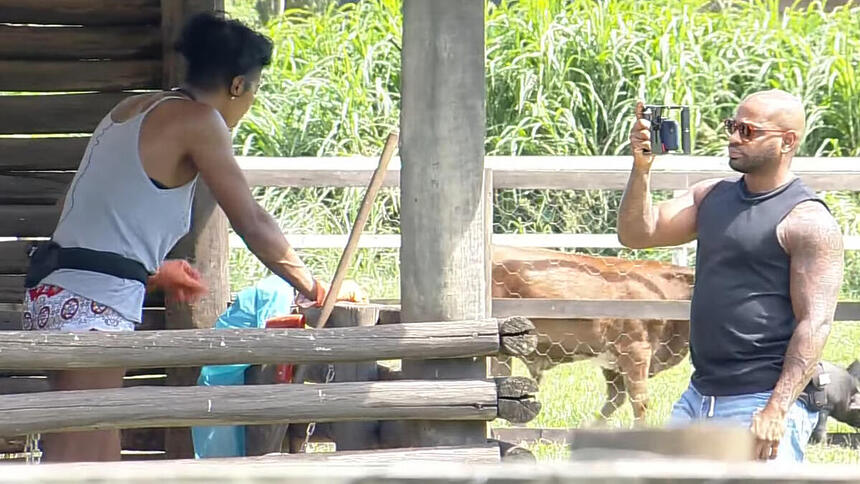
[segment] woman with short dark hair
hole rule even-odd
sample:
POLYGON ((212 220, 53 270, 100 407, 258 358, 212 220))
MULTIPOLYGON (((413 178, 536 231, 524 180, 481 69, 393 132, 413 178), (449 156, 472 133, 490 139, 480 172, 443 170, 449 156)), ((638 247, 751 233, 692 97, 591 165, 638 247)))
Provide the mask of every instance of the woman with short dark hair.
MULTIPOLYGON (((189 231, 193 197, 200 178, 206 183, 236 232, 267 267, 299 291, 298 303, 321 302, 327 289, 314 279, 293 251, 273 218, 255 201, 233 154, 231 132, 253 104, 263 68, 271 62, 272 42, 238 22, 203 13, 189 20, 176 47, 188 62, 186 81, 175 90, 131 96, 118 104, 102 120, 93 133, 77 173, 65 196, 62 212, 50 244, 44 244, 32 255, 25 299, 24 326, 26 330, 63 331, 133 331, 140 322, 146 287, 168 279, 163 262, 169 250, 189 231)), ((48 434, 42 441, 46 461, 119 460, 121 450, 118 430, 48 434)), ((52 390, 121 388, 124 368, 57 371, 50 376, 52 390)), ((202 291, 188 265, 182 262, 178 276, 186 296, 202 291)))

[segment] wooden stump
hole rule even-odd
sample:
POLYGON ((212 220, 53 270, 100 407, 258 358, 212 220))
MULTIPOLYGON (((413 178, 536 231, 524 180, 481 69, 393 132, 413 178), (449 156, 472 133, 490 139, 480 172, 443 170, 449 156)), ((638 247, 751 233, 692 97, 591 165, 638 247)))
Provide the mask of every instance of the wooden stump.
MULTIPOLYGON (((366 450, 379 448, 379 422, 338 422, 330 424, 330 434, 335 443, 338 451, 366 450)), ((334 308, 325 327, 332 328, 363 326, 375 326, 380 316, 379 306, 373 305, 363 305, 347 303, 338 303, 334 308)), ((351 363, 334 363, 334 382, 371 381, 377 381, 379 377, 376 361, 351 363)), ((319 317, 320 309, 310 309, 305 311, 309 325, 314 325, 319 317)), ((328 371, 328 365, 322 365, 322 369, 328 371)), ((302 439, 305 433, 300 432, 302 439)), ((322 379, 325 382, 325 372, 322 379)))

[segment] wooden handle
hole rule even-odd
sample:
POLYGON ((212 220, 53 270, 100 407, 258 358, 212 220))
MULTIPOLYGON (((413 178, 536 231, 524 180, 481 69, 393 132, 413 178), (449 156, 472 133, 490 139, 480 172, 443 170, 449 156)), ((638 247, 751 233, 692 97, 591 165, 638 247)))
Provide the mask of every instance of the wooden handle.
POLYGON ((389 135, 380 158, 378 166, 373 174, 361 204, 359 212, 352 227, 347 244, 341 257, 329 290, 326 295, 320 315, 315 327, 320 328, 324 327, 332 311, 352 257, 357 247, 361 233, 369 216, 370 210, 377 193, 383 182, 385 173, 397 147, 399 136, 398 131, 393 131, 389 135))

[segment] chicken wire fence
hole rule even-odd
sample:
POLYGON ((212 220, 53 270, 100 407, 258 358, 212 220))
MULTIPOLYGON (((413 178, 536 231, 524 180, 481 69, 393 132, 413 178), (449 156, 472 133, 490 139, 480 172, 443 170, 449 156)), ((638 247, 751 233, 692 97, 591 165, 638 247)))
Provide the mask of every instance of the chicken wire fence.
MULTIPOLYGON (((493 197, 494 265, 491 284, 494 298, 581 300, 646 300, 689 301, 694 283, 695 243, 680 247, 633 250, 622 247, 614 236, 622 191, 614 190, 497 189, 493 197), (521 247, 515 236, 530 233, 533 247, 521 247), (559 240, 541 236, 567 234, 562 247, 551 245, 559 240)), ((538 333, 537 351, 524 359, 490 359, 492 373, 532 376, 539 382, 544 409, 533 425, 575 427, 601 421, 626 426, 640 419, 645 423, 658 425, 666 421, 672 405, 689 381, 689 321, 684 318, 566 318, 562 312, 550 318, 532 318, 538 333)), ((300 247, 297 252, 318 276, 332 277, 364 192, 363 188, 304 188, 300 189, 257 189, 258 198, 294 239, 304 234, 340 235, 326 248, 300 247)), ((348 277, 359 283, 372 299, 400 299, 399 261, 400 205, 398 188, 386 188, 380 192, 363 233, 371 237, 355 254, 348 277)), ((860 355, 860 325, 836 322, 824 357, 845 365, 860 355)), ((847 235, 858 235, 860 198, 854 191, 824 194, 847 235)), ((234 291, 246 287, 267 273, 246 249, 231 251, 231 281, 234 291)), ((858 299, 860 261, 855 252, 847 253, 843 299, 858 299)), ((654 203, 673 197, 673 191, 652 191, 654 203)))

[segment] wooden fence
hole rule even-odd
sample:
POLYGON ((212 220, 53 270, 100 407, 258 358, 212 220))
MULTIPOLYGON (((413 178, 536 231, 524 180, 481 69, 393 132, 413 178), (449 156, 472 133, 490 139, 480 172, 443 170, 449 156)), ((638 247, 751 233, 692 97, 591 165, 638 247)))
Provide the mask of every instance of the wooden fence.
MULTIPOLYGON (((534 398, 537 388, 533 381, 523 378, 428 380, 406 380, 390 374, 384 381, 340 381, 310 385, 273 384, 207 387, 203 386, 178 387, 132 386, 120 389, 54 392, 48 399, 43 392, 0 395, 0 436, 112 428, 122 429, 234 424, 260 425, 287 422, 350 422, 400 420, 427 420, 488 421, 500 418, 516 423, 528 422, 541 408, 534 398)), ((380 359, 449 359, 505 355, 524 356, 533 352, 537 340, 532 323, 523 318, 509 318, 350 327, 334 327, 325 329, 181 330, 123 333, 42 333, 15 331, 0 332, 0 368, 25 372, 60 369, 117 367, 130 368, 180 367, 246 363, 265 364, 290 363, 301 364, 373 361, 380 359)), ((339 306, 332 319, 341 318, 351 308, 339 306)))
MULTIPOLYGON (((621 190, 626 186, 632 159, 624 156, 489 156, 484 160, 494 189, 557 189, 574 190, 597 189, 621 190)), ((302 187, 332 186, 343 187, 364 187, 377 164, 372 157, 288 158, 266 157, 239 157, 239 162, 251 186, 302 187)), ((586 300, 494 299, 491 313, 496 318, 516 315, 538 318, 666 318, 685 319, 689 317, 689 301, 611 300, 586 300)), ((662 190, 683 190, 695 182, 714 177, 736 176, 722 157, 682 156, 669 155, 656 160, 652 174, 651 188, 662 190)), ((794 160, 792 170, 812 188, 819 191, 860 191, 860 158, 800 158, 794 160)), ((568 248, 623 248, 615 234, 491 234, 491 243, 499 245, 526 247, 568 248)), ((302 234, 288 237, 297 248, 340 248, 345 246, 346 235, 302 234)), ((359 247, 376 248, 400 248, 400 235, 365 234, 360 240, 359 247)), ((836 321, 860 321, 860 301, 840 301, 836 313, 836 321)), ((399 187, 400 159, 396 157, 391 161, 385 180, 385 186, 399 187)), ((860 235, 845 235, 845 250, 860 250, 860 235)), ((231 248, 245 248, 240 238, 233 236, 230 240, 231 248)), ((681 247, 694 247, 694 242, 681 247)))

